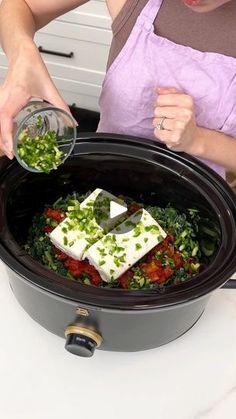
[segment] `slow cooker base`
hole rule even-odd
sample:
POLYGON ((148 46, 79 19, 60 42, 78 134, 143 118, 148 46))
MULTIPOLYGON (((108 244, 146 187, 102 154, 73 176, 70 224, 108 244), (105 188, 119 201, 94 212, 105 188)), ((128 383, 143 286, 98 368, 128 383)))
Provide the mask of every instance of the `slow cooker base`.
POLYGON ((72 154, 62 166, 49 174, 33 174, 24 170, 15 162, 0 158, 0 257, 7 267, 11 286, 18 301, 30 316, 49 331, 63 338, 68 331, 67 343, 72 351, 80 339, 84 346, 83 353, 91 354, 94 344, 102 350, 121 351, 136 351, 154 348, 169 342, 184 334, 198 321, 212 292, 223 285, 236 270, 236 206, 235 197, 227 184, 213 171, 197 160, 183 153, 175 153, 157 142, 146 139, 107 134, 87 134, 83 137, 78 138, 72 154), (117 195, 125 195, 146 205, 156 205, 164 208, 168 204, 181 211, 191 208, 198 210, 200 218, 209 220, 210 230, 215 232, 219 242, 219 248, 207 267, 188 281, 162 289, 136 290, 113 289, 88 286, 66 278, 48 269, 29 256, 24 249, 33 216, 37 213, 42 213, 46 204, 50 205, 60 197, 64 197, 73 192, 86 193, 99 187, 117 195))
POLYGON ((76 324, 95 331, 101 335, 103 340, 99 350, 123 352, 133 352, 151 349, 164 345, 176 339, 184 334, 194 326, 201 316, 204 310, 206 303, 210 296, 209 294, 197 300, 182 304, 162 308, 133 311, 125 310, 111 310, 83 305, 59 297, 39 288, 17 276, 12 270, 8 268, 9 281, 12 290, 19 303, 30 316, 34 320, 49 331, 61 337, 65 337, 65 328, 71 324, 76 324), (82 315, 78 315, 78 312, 87 312, 86 316, 82 315))

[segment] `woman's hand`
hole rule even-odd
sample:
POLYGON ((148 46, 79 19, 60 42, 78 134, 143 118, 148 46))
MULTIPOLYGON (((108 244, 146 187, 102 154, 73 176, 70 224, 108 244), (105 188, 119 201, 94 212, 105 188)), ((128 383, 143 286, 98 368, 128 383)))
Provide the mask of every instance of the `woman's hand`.
POLYGON ((33 97, 44 99, 50 103, 69 112, 69 108, 60 95, 52 81, 45 65, 35 44, 30 40, 19 47, 17 52, 13 59, 9 62, 8 72, 5 81, 0 87, 0 148, 9 158, 13 158, 13 119, 28 101, 33 97))
POLYGON ((236 171, 236 138, 230 136, 221 132, 197 126, 195 119, 193 99, 188 95, 182 93, 173 88, 159 88, 157 91, 158 96, 156 101, 154 113, 155 117, 153 121, 155 129, 155 135, 157 139, 166 144, 167 147, 175 151, 183 151, 191 155, 204 159, 209 160, 227 169, 236 171))
POLYGON ((173 88, 158 88, 157 91, 158 96, 155 105, 154 115, 155 117, 153 122, 155 135, 158 140, 165 143, 167 147, 175 151, 183 151, 193 155, 197 153, 197 142, 198 128, 196 125, 193 100, 191 96, 182 93, 173 88))

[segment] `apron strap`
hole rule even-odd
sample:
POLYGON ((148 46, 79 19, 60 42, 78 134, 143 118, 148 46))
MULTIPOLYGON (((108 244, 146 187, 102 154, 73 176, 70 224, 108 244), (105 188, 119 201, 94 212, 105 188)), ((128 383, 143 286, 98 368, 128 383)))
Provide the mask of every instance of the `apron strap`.
POLYGON ((146 5, 141 12, 138 18, 139 23, 141 22, 143 23, 149 21, 150 24, 153 24, 156 17, 159 11, 162 4, 163 0, 149 0, 146 5))

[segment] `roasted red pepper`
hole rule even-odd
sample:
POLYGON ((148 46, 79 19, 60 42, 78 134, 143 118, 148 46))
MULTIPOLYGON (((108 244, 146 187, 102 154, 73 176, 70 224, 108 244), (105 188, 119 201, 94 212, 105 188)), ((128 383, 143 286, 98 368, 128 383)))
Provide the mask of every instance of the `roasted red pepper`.
POLYGON ((102 280, 99 274, 94 267, 90 265, 87 261, 83 261, 75 260, 69 257, 68 256, 66 260, 64 260, 64 265, 68 270, 73 277, 78 278, 83 274, 88 274, 90 280, 93 285, 97 286, 101 284, 102 280))
POLYGON ((124 289, 129 289, 130 287, 130 282, 132 279, 133 275, 134 275, 132 271, 128 270, 129 271, 126 271, 123 275, 118 278, 119 286, 124 289))
POLYGON ((51 218, 55 220, 59 223, 63 221, 65 219, 65 215, 63 211, 59 210, 55 210, 50 208, 48 208, 45 213, 45 214, 47 218, 51 218))
POLYGON ((53 232, 52 231, 54 228, 52 226, 48 225, 47 224, 44 228, 44 232, 47 233, 53 232))

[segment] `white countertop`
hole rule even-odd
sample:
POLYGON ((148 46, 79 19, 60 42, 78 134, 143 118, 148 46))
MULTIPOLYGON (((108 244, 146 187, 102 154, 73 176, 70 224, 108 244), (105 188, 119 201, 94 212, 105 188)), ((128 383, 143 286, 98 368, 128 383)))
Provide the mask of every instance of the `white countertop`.
POLYGON ((94 357, 86 359, 73 356, 64 350, 64 340, 50 333, 33 321, 19 305, 10 289, 3 264, 0 262, 0 416, 4 419, 68 419, 72 418, 91 419, 235 419, 236 415, 236 290, 218 290, 214 292, 202 317, 192 329, 174 342, 153 350, 133 353, 121 353, 96 351, 94 357))

